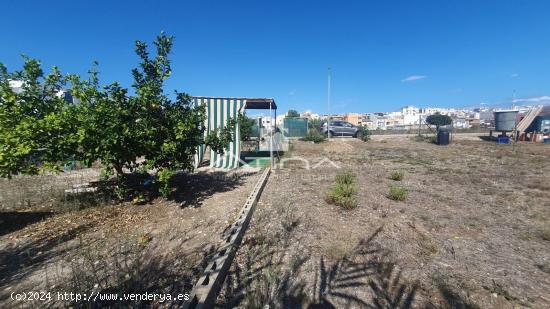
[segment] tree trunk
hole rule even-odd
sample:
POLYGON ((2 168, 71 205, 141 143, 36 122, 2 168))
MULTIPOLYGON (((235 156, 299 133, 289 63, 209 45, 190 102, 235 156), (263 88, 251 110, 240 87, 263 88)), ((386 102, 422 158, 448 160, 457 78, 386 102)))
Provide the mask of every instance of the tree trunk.
POLYGON ((117 177, 123 175, 123 169, 121 164, 114 164, 113 168, 114 168, 117 174, 117 177))

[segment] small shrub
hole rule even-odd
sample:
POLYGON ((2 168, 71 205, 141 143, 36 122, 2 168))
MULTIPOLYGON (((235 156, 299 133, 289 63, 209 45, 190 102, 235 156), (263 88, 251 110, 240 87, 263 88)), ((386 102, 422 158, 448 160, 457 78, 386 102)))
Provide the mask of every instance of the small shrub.
POLYGON ((243 300, 244 307, 249 308, 269 308, 277 302, 278 294, 283 290, 284 284, 282 281, 283 274, 280 267, 272 266, 261 270, 261 272, 253 282, 253 285, 247 287, 248 290, 243 300))
POLYGON ((127 182, 128 182, 127 177, 127 176, 123 174, 118 177, 116 181, 116 185, 114 188, 114 192, 117 197, 121 200, 125 200, 129 198, 130 194, 130 190, 129 190, 127 182))
POLYGON ((369 129, 363 126, 361 126, 360 129, 361 132, 360 139, 365 142, 369 141, 371 138, 372 133, 371 132, 369 129))
POLYGON ((542 229, 539 233, 540 238, 547 241, 550 241, 550 228, 544 228, 546 229, 542 229))
POLYGON ((157 174, 157 181, 159 184, 159 192, 163 198, 169 198, 172 190, 171 189, 171 180, 174 175, 174 171, 169 169, 161 169, 157 174))
POLYGON ((404 171, 395 171, 391 173, 390 178, 391 179, 397 181, 401 181, 404 177, 405 174, 404 171))
POLYGON ((351 185, 355 184, 355 175, 348 171, 349 172, 344 172, 336 175, 335 180, 335 181, 337 184, 346 185, 351 185))
POLYGON ((354 175, 350 172, 345 172, 340 174, 336 175, 335 179, 335 183, 328 191, 326 196, 326 200, 329 204, 333 204, 337 205, 346 209, 352 209, 357 207, 357 196, 356 180, 354 175))
POLYGON ((355 208, 357 206, 356 191, 355 187, 351 185, 343 185, 337 184, 332 187, 329 191, 327 195, 327 201, 347 209, 355 208))
POLYGON ((326 136, 323 135, 318 132, 319 131, 314 130, 310 130, 310 132, 304 137, 300 139, 303 141, 310 141, 316 143, 320 143, 325 141, 326 140, 326 136))
POLYGON ((285 232, 289 233, 293 231, 299 224, 300 223, 300 219, 297 215, 295 210, 291 207, 288 207, 282 211, 282 215, 281 224, 285 232))
POLYGON ((397 201, 405 201, 408 196, 409 190, 403 187, 391 186, 390 185, 389 191, 387 195, 388 198, 397 201))

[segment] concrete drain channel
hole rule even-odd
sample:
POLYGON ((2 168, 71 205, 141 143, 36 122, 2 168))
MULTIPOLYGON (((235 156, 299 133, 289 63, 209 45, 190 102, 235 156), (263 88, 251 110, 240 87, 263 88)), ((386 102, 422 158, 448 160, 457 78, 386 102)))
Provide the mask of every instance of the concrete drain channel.
POLYGON ((188 309, 204 309, 213 308, 217 297, 247 228, 257 203, 269 176, 271 172, 271 168, 266 168, 261 175, 260 178, 252 190, 239 214, 238 218, 224 234, 216 252, 209 260, 207 266, 194 287, 189 297, 189 302, 182 307, 188 309))

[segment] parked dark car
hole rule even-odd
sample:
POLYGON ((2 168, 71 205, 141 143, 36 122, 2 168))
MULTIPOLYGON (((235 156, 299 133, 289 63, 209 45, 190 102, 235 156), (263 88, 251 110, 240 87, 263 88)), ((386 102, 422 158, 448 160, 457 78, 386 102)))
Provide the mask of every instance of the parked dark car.
MULTIPOLYGON (((362 129, 350 123, 345 121, 336 120, 330 122, 330 127, 328 130, 328 137, 339 136, 349 136, 357 138, 362 138, 362 129)), ((327 135, 327 122, 324 120, 321 124, 320 131, 322 135, 327 135)))

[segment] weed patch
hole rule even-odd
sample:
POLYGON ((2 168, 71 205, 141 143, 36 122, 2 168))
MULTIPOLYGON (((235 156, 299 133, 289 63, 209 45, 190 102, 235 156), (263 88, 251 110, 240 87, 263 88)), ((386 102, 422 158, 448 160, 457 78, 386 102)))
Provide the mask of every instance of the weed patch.
POLYGON ((335 181, 337 184, 346 185, 354 185, 356 180, 354 175, 350 172, 344 172, 335 176, 335 181))
POLYGON ((550 263, 548 262, 544 263, 534 265, 542 271, 548 274, 550 274, 550 263))
POLYGON ((310 141, 316 143, 320 143, 325 141, 326 139, 326 137, 318 132, 316 131, 311 131, 304 137, 300 139, 303 141, 310 141))
POLYGON ((418 135, 411 139, 417 142, 421 142, 434 143, 436 142, 436 137, 434 136, 418 135))
POLYGON ((507 300, 509 301, 513 301, 518 300, 518 298, 513 296, 501 285, 497 283, 494 280, 492 281, 493 285, 492 287, 483 286, 485 289, 492 293, 502 296, 507 300))
POLYGON ((438 248, 436 244, 433 239, 432 240, 429 236, 423 235, 422 235, 420 239, 419 243, 421 250, 421 254, 425 256, 428 256, 432 255, 437 254, 438 250, 438 248))
POLYGON ((407 188, 395 186, 389 186, 389 191, 387 195, 388 198, 397 201, 403 201, 407 199, 409 192, 407 188))
POLYGON ((366 127, 362 126, 360 126, 359 131, 360 129, 358 136, 362 141, 366 142, 370 140, 371 138, 372 133, 366 127))
POLYGON ((550 228, 546 228, 544 229, 543 229, 538 233, 540 238, 547 241, 550 241, 550 228))
POLYGON ((404 171, 395 171, 391 173, 390 178, 391 179, 395 181, 399 181, 403 180, 405 173, 404 171))
POLYGON ((354 175, 350 172, 346 172, 336 175, 334 184, 329 190, 326 196, 326 200, 329 204, 333 204, 337 205, 346 209, 352 209, 358 206, 357 197, 356 179, 354 175))
POLYGON ((281 222, 281 226, 282 226, 285 232, 289 233, 293 231, 300 223, 300 219, 297 215, 295 210, 293 208, 289 207, 287 209, 283 210, 281 222))

